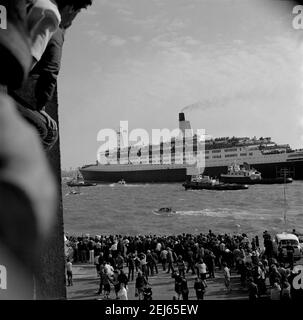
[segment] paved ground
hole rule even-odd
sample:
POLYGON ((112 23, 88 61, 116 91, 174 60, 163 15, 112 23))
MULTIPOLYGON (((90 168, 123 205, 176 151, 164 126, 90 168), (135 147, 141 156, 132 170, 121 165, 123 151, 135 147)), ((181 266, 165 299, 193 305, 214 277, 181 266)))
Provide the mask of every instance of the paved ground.
MULTIPOLYGON (((97 277, 96 270, 94 266, 87 264, 73 265, 74 285, 67 288, 68 299, 73 300, 83 300, 100 299, 103 297, 96 294, 99 287, 99 280, 97 277)), ((246 289, 241 288, 239 279, 239 275, 231 273, 231 285, 232 289, 231 293, 226 293, 224 284, 224 280, 222 271, 216 269, 215 279, 207 279, 208 286, 205 296, 205 300, 248 300, 248 295, 246 289)), ((172 279, 170 274, 162 271, 162 267, 159 265, 158 269, 159 273, 153 277, 149 277, 149 281, 152 286, 154 300, 172 300, 175 294, 174 289, 174 279, 172 279)), ((189 300, 196 300, 195 292, 193 286, 195 277, 188 273, 187 276, 189 291, 189 300)), ((135 284, 134 280, 129 282, 128 296, 129 300, 138 299, 134 297, 135 293, 135 284)), ((112 286, 110 298, 114 300, 115 294, 112 286)), ((126 275, 127 273, 127 269, 125 269, 126 275)))
MULTIPOLYGON (((94 265, 86 264, 75 264, 73 267, 74 286, 67 287, 67 298, 70 300, 89 300, 100 299, 103 297, 96 294, 99 287, 99 279, 94 265)), ((232 290, 230 293, 226 293, 224 283, 223 271, 216 269, 215 275, 215 279, 207 279, 208 286, 206 289, 205 300, 248 300, 248 294, 247 289, 241 287, 240 282, 239 275, 234 272, 231 273, 231 286, 232 290)), ((162 270, 162 267, 159 263, 158 268, 159 273, 153 277, 149 277, 149 282, 152 286, 154 300, 172 300, 175 294, 174 289, 174 279, 172 279, 170 274, 168 274, 162 270)), ((196 300, 195 292, 193 286, 195 277, 188 273, 186 277, 188 281, 189 295, 189 300, 196 300)), ((128 296, 129 300, 137 299, 135 296, 135 281, 129 281, 128 296)), ((110 298, 114 300, 115 296, 113 287, 111 285, 111 291, 110 298)), ((303 265, 303 257, 294 264, 298 265, 303 265)), ((124 270, 127 275, 128 273, 127 267, 124 270)), ((261 298, 267 299, 268 295, 261 298)))

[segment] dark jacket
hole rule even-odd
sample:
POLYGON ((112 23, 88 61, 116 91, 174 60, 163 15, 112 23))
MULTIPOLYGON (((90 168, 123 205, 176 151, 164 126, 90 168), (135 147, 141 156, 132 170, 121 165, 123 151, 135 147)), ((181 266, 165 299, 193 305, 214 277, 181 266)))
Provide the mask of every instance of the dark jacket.
POLYGON ((20 104, 23 106, 33 110, 40 110, 47 105, 48 102, 52 99, 57 83, 57 79, 61 65, 62 49, 64 41, 64 35, 65 31, 63 29, 59 28, 54 34, 50 40, 43 55, 42 55, 41 59, 35 66, 30 73, 28 78, 20 89, 13 91, 9 91, 10 95, 20 104))

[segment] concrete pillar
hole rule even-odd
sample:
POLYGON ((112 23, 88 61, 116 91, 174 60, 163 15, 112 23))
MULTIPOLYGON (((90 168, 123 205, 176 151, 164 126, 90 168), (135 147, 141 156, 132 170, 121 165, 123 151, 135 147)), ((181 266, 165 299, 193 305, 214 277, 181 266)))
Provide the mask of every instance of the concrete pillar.
MULTIPOLYGON (((64 230, 63 211, 62 200, 61 177, 60 137, 56 144, 48 154, 48 158, 55 175, 57 179, 59 194, 60 197, 58 206, 55 227, 51 233, 51 237, 45 245, 43 249, 41 269, 36 279, 36 299, 66 299, 65 274, 65 264, 64 241, 64 230)), ((52 100, 46 108, 47 113, 55 120, 57 121, 59 128, 58 111, 58 95, 56 89, 52 100)))

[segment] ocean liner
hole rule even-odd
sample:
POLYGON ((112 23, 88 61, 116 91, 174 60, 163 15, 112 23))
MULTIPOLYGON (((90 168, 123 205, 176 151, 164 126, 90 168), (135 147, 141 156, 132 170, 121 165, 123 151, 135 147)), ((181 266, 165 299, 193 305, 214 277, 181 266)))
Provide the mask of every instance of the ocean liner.
POLYGON ((110 153, 108 149, 96 164, 86 165, 79 169, 86 183, 110 183, 117 182, 123 179, 127 183, 160 183, 183 182, 192 174, 196 174, 195 169, 198 173, 214 177, 218 177, 228 171, 228 167, 233 163, 241 164, 246 163, 252 166, 261 173, 263 178, 288 177, 299 180, 303 180, 303 149, 294 150, 287 144, 277 144, 268 137, 264 138, 234 137, 226 137, 206 139, 201 139, 195 134, 189 135, 185 133, 191 131, 190 121, 185 120, 185 113, 179 113, 179 128, 181 133, 180 137, 174 137, 165 142, 161 142, 157 145, 121 147, 119 135, 117 148, 110 153), (201 149, 206 163, 201 172, 193 163, 195 158, 201 149))

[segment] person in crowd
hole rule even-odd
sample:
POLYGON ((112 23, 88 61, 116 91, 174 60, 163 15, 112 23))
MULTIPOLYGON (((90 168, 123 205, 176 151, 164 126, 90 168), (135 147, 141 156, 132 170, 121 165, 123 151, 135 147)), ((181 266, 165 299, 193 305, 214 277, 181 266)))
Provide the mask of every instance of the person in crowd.
POLYGON ((167 273, 170 273, 170 270, 173 274, 175 270, 174 267, 174 258, 172 249, 169 246, 167 249, 167 258, 168 268, 167 273))
POLYGON ((108 255, 108 259, 107 259, 109 264, 115 269, 116 269, 116 259, 112 256, 114 255, 110 254, 108 255))
POLYGON ((181 290, 182 300, 188 300, 189 292, 187 280, 185 277, 185 276, 184 272, 182 276, 180 274, 181 278, 181 290))
POLYGON ((154 271, 156 263, 153 256, 151 252, 151 250, 147 250, 146 259, 147 274, 149 277, 149 275, 153 276, 154 275, 154 271))
POLYGON ((187 253, 187 267, 186 272, 187 274, 190 270, 192 271, 192 275, 194 275, 196 273, 195 270, 194 255, 193 251, 189 245, 189 247, 187 253))
POLYGON ((281 283, 281 279, 282 277, 280 273, 278 271, 276 264, 272 264, 270 268, 269 275, 269 281, 271 286, 273 286, 275 282, 276 283, 280 284, 281 283))
POLYGON ((179 255, 176 262, 177 267, 179 275, 182 277, 185 276, 185 263, 183 259, 182 255, 179 255))
POLYGON ((121 254, 121 252, 118 252, 117 256, 115 260, 116 266, 117 269, 122 270, 124 266, 124 259, 121 254))
POLYGON ((270 290, 270 299, 273 300, 281 300, 281 288, 278 282, 275 282, 270 290))
POLYGON ((112 277, 114 273, 114 269, 113 266, 106 261, 104 261, 104 270, 105 272, 108 276, 110 278, 112 277))
POLYGON ((195 279, 194 285, 194 289, 196 293, 197 300, 203 300, 204 298, 205 290, 206 292, 206 287, 204 282, 201 278, 197 277, 195 279))
POLYGON ((134 278, 135 262, 135 254, 133 253, 129 253, 127 257, 128 274, 128 281, 132 280, 133 282, 134 278))
POLYGON ((104 299, 109 299, 109 297, 111 289, 111 280, 109 274, 105 272, 105 268, 101 268, 100 283, 99 291, 96 293, 101 294, 102 294, 102 288, 104 292, 104 299))
POLYGON ((139 257, 140 265, 140 270, 141 270, 145 278, 148 279, 148 271, 147 267, 146 254, 145 254, 142 252, 141 252, 138 257, 139 257))
POLYGON ((95 256, 94 259, 94 264, 96 269, 97 277, 101 276, 100 275, 100 269, 99 256, 95 256))
POLYGON ((207 268, 205 263, 204 262, 202 258, 196 263, 197 274, 199 278, 200 277, 203 281, 206 281, 207 268))
POLYGON ((114 287, 114 290, 116 295, 116 299, 118 299, 118 293, 120 289, 119 274, 119 270, 117 269, 115 269, 112 277, 111 281, 114 287))
POLYGON ((248 280, 248 289, 249 297, 249 301, 254 301, 258 300, 259 294, 258 286, 257 285, 252 277, 251 276, 248 280))
POLYGON ((174 277, 175 283, 174 288, 176 295, 176 300, 180 300, 180 298, 182 294, 182 278, 177 272, 173 271, 172 276, 173 279, 174 277))
POLYGON ((291 286, 287 279, 282 282, 281 295, 281 300, 286 301, 290 301, 291 299, 291 286))
POLYGON ((224 262, 223 265, 223 267, 224 281, 227 293, 231 292, 232 289, 231 288, 230 279, 231 281, 230 270, 227 265, 228 264, 224 262))
POLYGON ((134 259, 136 272, 137 272, 139 271, 141 266, 140 265, 140 257, 139 259, 138 254, 136 250, 134 253, 134 259))
POLYGON ((168 252, 164 247, 160 254, 160 258, 162 265, 163 271, 166 271, 166 267, 167 259, 168 252))
POLYGON ((120 283, 120 290, 118 292, 118 299, 121 300, 128 300, 127 288, 126 287, 124 283, 120 283))
POLYGON ((158 267, 157 265, 159 261, 159 256, 155 250, 151 250, 151 252, 153 259, 153 266, 155 270, 155 273, 158 274, 158 267))
POLYGON ((66 268, 67 280, 68 286, 73 286, 73 267, 72 263, 68 257, 66 264, 66 268))
POLYGON ((128 282, 128 278, 126 274, 125 274, 123 270, 119 270, 120 274, 119 272, 118 279, 119 283, 122 283, 127 290, 128 282))
POLYGON ((135 284, 135 296, 137 296, 139 300, 143 300, 143 293, 144 289, 148 283, 147 279, 144 276, 141 271, 138 271, 138 273, 135 284))
POLYGON ((104 252, 100 251, 100 253, 98 250, 99 254, 98 256, 97 254, 98 258, 98 262, 99 266, 102 266, 104 264, 105 260, 104 252))

